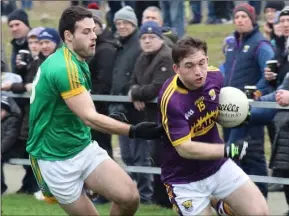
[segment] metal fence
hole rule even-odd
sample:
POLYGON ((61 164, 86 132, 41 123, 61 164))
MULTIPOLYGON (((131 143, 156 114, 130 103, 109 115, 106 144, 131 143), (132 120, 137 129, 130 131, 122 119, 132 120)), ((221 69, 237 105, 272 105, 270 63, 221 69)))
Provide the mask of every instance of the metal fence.
MULTIPOLYGON (((271 183, 278 184, 289 185, 289 180, 288 178, 284 178, 265 176, 249 175, 251 179, 255 182, 266 183, 271 183)), ((113 102, 128 103, 132 103, 131 102, 128 96, 124 96, 102 95, 91 95, 93 100, 93 101, 108 102, 112 103, 113 102)), ((152 167, 130 166, 123 166, 124 170, 128 172, 135 173, 143 173, 158 174, 158 176, 161 172, 161 169, 157 167, 152 167)), ((253 102, 249 102, 252 107, 265 108, 289 110, 289 106, 285 107, 280 107, 277 103, 273 102, 265 102, 251 101, 253 102)), ((30 165, 30 161, 27 159, 14 158, 7 161, 11 164, 18 165, 30 165)), ((6 95, 15 98, 28 98, 31 96, 27 93, 23 94, 13 94, 9 92, 8 92, 4 94, 6 95)), ((148 102, 151 103, 156 103, 156 100, 155 100, 148 102)))

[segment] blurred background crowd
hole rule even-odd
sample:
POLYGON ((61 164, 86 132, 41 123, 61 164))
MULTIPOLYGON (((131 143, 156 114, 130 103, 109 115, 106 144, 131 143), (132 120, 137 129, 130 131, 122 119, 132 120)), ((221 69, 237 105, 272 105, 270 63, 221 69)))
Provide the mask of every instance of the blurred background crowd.
MULTIPOLYGON (((225 37, 216 55, 224 55, 224 63, 217 65, 224 76, 224 86, 232 86, 245 91, 245 86, 253 86, 255 90, 251 99, 258 101, 272 101, 284 106, 289 106, 289 1, 251 1, 240 3, 232 1, 206 1, 207 15, 203 14, 204 3, 200 1, 189 1, 189 9, 182 0, 166 1, 71 1, 70 5, 80 5, 91 11, 96 25, 96 54, 87 61, 90 69, 92 82, 92 94, 129 96, 133 103, 109 103, 95 102, 96 109, 101 113, 107 115, 113 112, 124 112, 132 124, 142 121, 157 121, 157 108, 155 103, 147 103, 156 98, 159 90, 166 79, 174 75, 171 49, 178 39, 186 35, 188 26, 203 23, 210 25, 233 25, 232 32, 225 37), (276 68, 268 67, 268 60, 277 60, 276 68), (184 16, 188 9, 193 16, 189 19, 184 16)), ((26 0, 20 2, 3 0, 1 4, 2 23, 7 23, 11 44, 11 55, 7 56, 3 39, 1 43, 1 77, 2 81, 1 114, 1 161, 6 162, 11 158, 28 158, 25 147, 28 136, 29 100, 5 96, 5 91, 19 94, 31 91, 33 79, 41 63, 62 45, 57 29, 47 26, 31 26, 28 13, 33 9, 35 2, 26 0)), ((289 178, 289 110, 251 108, 252 117, 250 123, 241 127, 230 129, 223 129, 224 141, 228 144, 245 137, 249 143, 248 154, 239 164, 247 174, 267 176, 270 169, 273 176, 289 178), (265 138, 264 127, 268 131, 271 147, 270 161, 266 162, 264 147, 265 138)), ((121 158, 124 164, 130 166, 160 166, 158 141, 150 141, 119 136, 117 141, 120 147, 121 158)), ((137 182, 142 204, 156 204, 166 207, 171 207, 167 195, 158 175, 133 173, 131 177, 137 182)), ((26 173, 22 181, 22 186, 17 193, 34 194, 36 199, 43 199, 30 167, 24 166, 26 173)), ((112 136, 92 130, 92 137, 113 157, 112 136)), ((289 206, 289 190, 288 186, 257 183, 265 198, 269 191, 284 191, 289 206)), ((3 173, 3 163, 1 163, 1 193, 3 194, 7 189, 3 173)), ((108 202, 104 197, 92 196, 94 203, 104 203, 108 202)), ((39 19, 50 20, 49 14, 43 13, 39 19)), ((42 7, 46 7, 49 1, 41 1, 42 7)))

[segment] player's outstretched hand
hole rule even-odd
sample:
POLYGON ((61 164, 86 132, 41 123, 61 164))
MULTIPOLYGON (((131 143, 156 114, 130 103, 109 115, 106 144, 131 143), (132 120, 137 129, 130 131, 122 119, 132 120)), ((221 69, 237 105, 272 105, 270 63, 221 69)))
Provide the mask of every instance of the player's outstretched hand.
POLYGON ((125 123, 129 123, 129 122, 126 116, 124 116, 126 115, 120 112, 111 112, 113 113, 109 114, 109 118, 110 117, 114 119, 125 123))
POLYGON ((129 136, 131 138, 140 138, 150 140, 161 138, 162 135, 164 135, 164 130, 162 126, 163 125, 158 125, 157 123, 151 122, 142 122, 135 125, 133 125, 130 127, 129 136))
POLYGON ((237 141, 228 145, 225 145, 225 157, 228 157, 232 159, 236 159, 240 160, 246 155, 246 151, 248 147, 248 142, 243 140, 238 140, 240 141, 237 141))

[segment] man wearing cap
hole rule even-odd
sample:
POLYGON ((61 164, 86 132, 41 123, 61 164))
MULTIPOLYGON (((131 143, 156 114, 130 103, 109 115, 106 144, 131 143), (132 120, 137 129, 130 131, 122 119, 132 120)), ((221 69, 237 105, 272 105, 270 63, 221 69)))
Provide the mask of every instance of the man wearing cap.
MULTIPOLYGON (((165 44, 162 29, 156 21, 146 21, 141 27, 139 31, 139 39, 142 52, 136 61, 130 84, 130 89, 128 94, 134 106, 131 112, 135 120, 133 121, 157 121, 157 108, 156 104, 146 103, 156 98, 161 87, 165 81, 167 79, 174 74, 173 69, 173 63, 171 55, 171 49, 165 44)), ((141 162, 143 166, 154 166, 159 167, 160 165, 159 145, 160 141, 156 141, 150 141, 150 145, 130 145, 131 151, 135 153, 132 156, 133 166, 138 166, 141 162), (152 158, 153 164, 151 162, 150 158, 152 158), (143 161, 137 159, 139 158, 143 161)), ((154 183, 149 179, 152 179, 152 175, 147 175, 147 185, 151 186, 146 188, 154 188, 154 190, 140 190, 140 195, 143 202, 153 199, 156 204, 168 207, 171 206, 166 193, 165 188, 160 179, 159 175, 154 176, 154 183)))
POLYGON ((13 48, 11 58, 11 64, 12 72, 17 73, 21 75, 19 69, 20 69, 19 64, 16 68, 16 55, 18 54, 19 50, 28 50, 27 35, 30 30, 30 27, 27 13, 23 10, 22 9, 18 9, 9 14, 8 19, 8 24, 9 30, 13 38, 11 42, 13 48))
MULTIPOLYGON (((271 60, 274 56, 274 51, 269 41, 268 42, 259 30, 259 26, 256 22, 256 16, 255 9, 247 3, 243 3, 236 6, 234 10, 234 23, 236 30, 233 34, 237 42, 228 47, 224 66, 224 86, 231 86, 239 89, 243 91, 246 85, 256 86, 260 93, 264 95, 273 90, 268 84, 264 78, 264 69, 266 66, 266 61, 271 60)), ((250 148, 248 148, 248 154, 242 161, 240 165, 247 174, 266 176, 267 174, 267 168, 264 150, 264 126, 259 126, 247 125, 242 127, 233 129, 224 129, 224 134, 225 142, 229 143, 237 141, 235 140, 244 139, 247 135, 250 139, 248 140, 250 148)), ((265 197, 267 196, 267 184, 257 183, 259 188, 265 197)))
POLYGON ((46 28, 40 32, 38 36, 38 38, 40 46, 40 51, 45 58, 47 57, 56 51, 57 48, 60 47, 61 43, 61 39, 57 31, 58 30, 56 30, 52 28, 46 28))
POLYGON ((19 134, 20 122, 21 124, 20 115, 20 110, 19 108, 13 100, 12 98, 8 98, 7 96, 2 95, 1 98, 1 194, 3 194, 8 188, 6 184, 5 185, 5 180, 3 170, 3 165, 5 161, 15 153, 15 149, 13 147, 16 143, 17 138, 19 134))
POLYGON ((43 29, 44 31, 44 27, 40 27, 42 26, 34 28, 28 33, 27 37, 28 41, 28 45, 32 58, 34 59, 38 57, 40 49, 38 37, 39 34, 43 29))

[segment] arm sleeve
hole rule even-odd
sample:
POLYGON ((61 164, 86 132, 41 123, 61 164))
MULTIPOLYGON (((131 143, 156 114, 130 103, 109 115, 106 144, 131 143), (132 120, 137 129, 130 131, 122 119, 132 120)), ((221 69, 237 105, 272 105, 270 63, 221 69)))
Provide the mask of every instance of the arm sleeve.
POLYGON ((172 67, 172 61, 169 59, 164 59, 158 66, 156 70, 154 71, 153 76, 153 80, 150 84, 139 86, 133 88, 131 94, 133 100, 142 101, 149 101, 154 99, 157 95, 162 85, 166 80, 168 78, 174 74, 172 67))
MULTIPOLYGON (((276 91, 275 91, 271 93, 263 96, 260 99, 260 101, 273 102, 277 101, 275 99, 276 91)), ((288 72, 285 77, 282 84, 279 86, 277 90, 283 89, 284 90, 289 90, 289 72, 288 72)))
POLYGON ((51 79, 54 86, 60 94, 61 95, 63 99, 67 99, 71 97, 75 96, 85 91, 86 90, 84 86, 84 79, 80 73, 79 73, 76 65, 73 61, 67 60, 66 61, 66 66, 61 66, 51 73, 52 75, 51 79))
POLYGON ((8 119, 7 120, 6 125, 7 123, 7 127, 6 129, 1 136, 2 137, 1 152, 2 154, 12 148, 16 141, 18 137, 20 129, 19 124, 20 126, 20 119, 17 119, 19 118, 13 116, 8 119))
POLYGON ((190 139, 191 139, 190 128, 189 124, 185 118, 185 114, 171 103, 167 104, 168 99, 169 95, 166 97, 165 93, 163 99, 162 97, 161 106, 160 104, 161 110, 162 124, 165 130, 167 136, 173 146, 176 146, 180 144, 184 141, 190 139))
POLYGON ((261 77, 259 81, 258 81, 256 85, 259 90, 264 94, 266 94, 268 90, 269 86, 269 85, 264 76, 264 70, 266 66, 266 61, 273 59, 275 55, 273 48, 267 43, 265 42, 260 42, 262 43, 259 47, 256 54, 257 56, 258 63, 261 71, 261 77))
POLYGON ((23 83, 13 83, 11 86, 11 91, 14 93, 18 94, 26 92, 25 84, 23 83))

